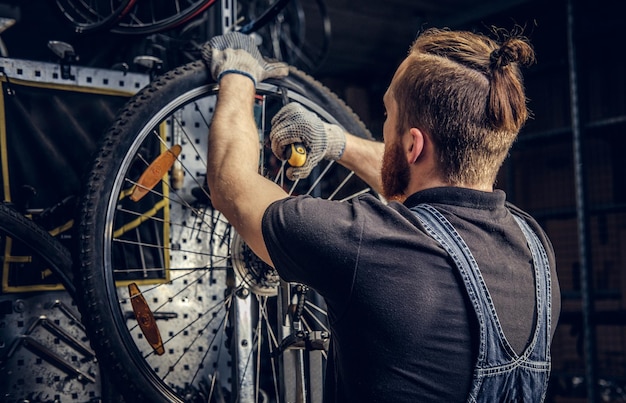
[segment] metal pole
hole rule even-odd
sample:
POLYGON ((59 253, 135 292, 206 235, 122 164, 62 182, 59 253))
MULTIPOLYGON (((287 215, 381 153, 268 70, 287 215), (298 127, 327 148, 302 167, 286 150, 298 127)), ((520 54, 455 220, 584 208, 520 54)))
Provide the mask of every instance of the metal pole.
POLYGON ((224 0, 220 2, 221 4, 221 32, 218 34, 224 34, 229 32, 233 30, 236 24, 237 12, 237 0, 224 0))
POLYGON ((574 40, 574 13, 573 0, 567 0, 567 41, 570 87, 571 121, 573 143, 576 201, 576 210, 578 233, 580 269, 580 280, 582 304, 583 329, 585 362, 585 377, 588 402, 592 403, 596 401, 596 375, 595 328, 592 317, 594 309, 592 273, 588 260, 587 215, 585 196, 585 183, 582 150, 583 139, 581 135, 578 96, 578 85, 576 67, 576 58, 574 40))

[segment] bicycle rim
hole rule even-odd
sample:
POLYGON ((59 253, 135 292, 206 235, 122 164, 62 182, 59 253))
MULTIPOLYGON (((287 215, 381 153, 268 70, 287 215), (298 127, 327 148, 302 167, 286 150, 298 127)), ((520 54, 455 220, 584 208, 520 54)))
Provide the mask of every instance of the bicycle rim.
MULTIPOLYGON (((213 209, 205 182, 206 143, 217 87, 209 82, 203 62, 195 62, 168 73, 132 98, 106 136, 93 168, 81 209, 81 282, 85 294, 88 328, 96 336, 94 346, 103 365, 110 367, 130 399, 157 402, 219 401, 225 397, 232 401, 285 401, 300 388, 310 389, 309 396, 321 396, 320 386, 310 385, 322 378, 325 359, 323 342, 328 331, 323 304, 318 296, 299 285, 283 283, 275 272, 255 257, 219 212, 213 209), (140 201, 132 201, 131 197, 142 174, 155 168, 154 160, 169 153, 179 155, 171 167, 140 201), (310 338, 299 339, 289 330, 295 301, 299 301, 302 317, 296 324, 310 338), (288 379, 284 374, 297 374, 288 379)), ((344 125, 359 136, 371 137, 357 117, 326 88, 293 68, 289 78, 259 85, 255 113, 259 127, 260 144, 264 145, 260 169, 293 194, 306 194, 339 200, 369 191, 362 182, 338 164, 324 163, 310 180, 293 183, 285 178, 282 166, 269 150, 266 137, 271 118, 287 98, 301 103, 329 121, 344 125)))

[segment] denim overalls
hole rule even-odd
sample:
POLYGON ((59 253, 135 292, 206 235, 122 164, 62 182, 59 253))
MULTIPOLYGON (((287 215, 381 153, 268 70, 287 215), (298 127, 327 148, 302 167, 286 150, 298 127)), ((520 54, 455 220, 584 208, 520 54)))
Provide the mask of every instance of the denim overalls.
POLYGON ((411 209, 421 221, 428 233, 444 248, 454 261, 462 277, 479 322, 480 330, 480 344, 468 402, 542 402, 545 397, 550 371, 551 299, 550 268, 544 247, 523 218, 513 215, 525 236, 532 254, 536 287, 536 326, 531 342, 521 356, 517 355, 506 341, 491 298, 477 264, 467 245, 446 218, 429 204, 421 204, 411 209))

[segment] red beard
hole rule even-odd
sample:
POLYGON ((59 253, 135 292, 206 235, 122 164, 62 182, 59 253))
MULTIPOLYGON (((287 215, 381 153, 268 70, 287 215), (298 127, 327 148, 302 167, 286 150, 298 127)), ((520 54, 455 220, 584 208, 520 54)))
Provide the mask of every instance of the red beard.
POLYGON ((405 192, 408 186, 410 178, 410 167, 407 161, 399 139, 385 146, 381 172, 383 192, 383 196, 388 200, 392 200, 403 201, 406 197, 405 192))

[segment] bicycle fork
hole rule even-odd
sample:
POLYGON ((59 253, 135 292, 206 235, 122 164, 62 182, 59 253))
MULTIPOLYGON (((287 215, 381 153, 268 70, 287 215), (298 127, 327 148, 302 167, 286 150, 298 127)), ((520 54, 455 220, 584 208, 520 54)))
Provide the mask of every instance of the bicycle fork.
POLYGON ((283 320, 281 336, 282 340, 275 353, 279 357, 281 365, 280 369, 284 378, 282 394, 285 402, 304 403, 317 403, 322 401, 323 395, 323 364, 322 355, 328 351, 329 335, 328 331, 317 331, 307 328, 303 319, 303 315, 308 287, 301 284, 291 284, 283 282, 280 287, 284 302, 278 306, 284 310, 278 313, 283 320))

